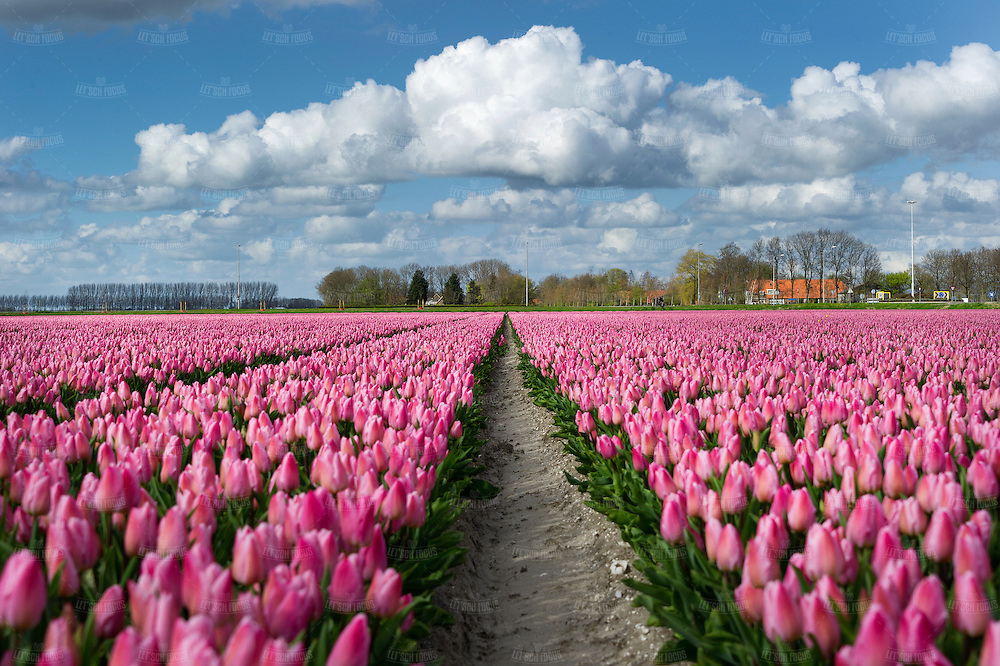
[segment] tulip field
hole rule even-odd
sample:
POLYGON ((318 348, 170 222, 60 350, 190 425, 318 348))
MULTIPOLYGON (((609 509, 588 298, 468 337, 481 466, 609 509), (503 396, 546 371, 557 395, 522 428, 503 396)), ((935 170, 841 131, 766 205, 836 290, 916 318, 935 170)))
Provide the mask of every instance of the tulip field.
POLYGON ((571 480, 592 496, 589 504, 620 525, 623 537, 635 547, 644 581, 631 581, 654 623, 670 626, 676 637, 660 651, 704 663, 1000 664, 1000 607, 997 596, 1000 547, 994 529, 1000 468, 1000 380, 997 376, 1000 318, 992 312, 799 312, 782 313, 510 314, 523 351, 523 369, 538 401, 553 410, 582 476, 571 480))
MULTIPOLYGON (((497 489, 477 478, 476 453, 485 417, 477 398, 506 342, 502 312, 50 317, 0 318, 0 515, 0 664, 277 664, 356 665, 419 662, 421 640, 448 615, 433 604, 433 592, 463 560, 462 535, 451 529, 468 497, 491 498, 497 489)), ((1000 541, 994 528, 1000 490, 1000 316, 992 311, 810 311, 509 313, 511 337, 534 400, 549 409, 578 471, 568 478, 634 547, 638 574, 628 580, 651 623, 671 628, 673 637, 655 654, 656 663, 1000 664, 1000 541)))
POLYGON ((431 314, 368 315, 47 317, 0 320, 0 482, 4 528, 0 534, 0 642, 3 664, 363 664, 402 660, 443 613, 429 605, 430 594, 448 569, 461 560, 460 535, 447 530, 459 513, 464 488, 488 497, 471 464, 479 415, 474 401, 478 383, 499 348, 502 313, 431 314))

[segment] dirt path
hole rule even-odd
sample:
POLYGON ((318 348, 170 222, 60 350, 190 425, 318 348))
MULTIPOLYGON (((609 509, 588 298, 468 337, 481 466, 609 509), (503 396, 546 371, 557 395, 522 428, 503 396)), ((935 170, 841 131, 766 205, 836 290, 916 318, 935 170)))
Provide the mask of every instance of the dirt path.
POLYGON ((584 496, 565 481, 563 470, 573 473, 572 457, 563 452, 561 440, 551 438, 552 420, 549 412, 533 404, 523 385, 512 344, 495 368, 493 380, 483 399, 488 424, 479 461, 487 467, 484 477, 502 489, 496 498, 472 504, 455 527, 466 534, 467 562, 457 570, 454 579, 437 591, 435 602, 455 615, 456 625, 437 629, 426 642, 428 651, 448 664, 557 663, 578 664, 615 664, 654 663, 656 652, 666 638, 666 629, 645 627, 646 610, 630 605, 635 593, 619 581, 634 572, 630 566, 635 554, 620 538, 618 528, 583 503, 584 496))

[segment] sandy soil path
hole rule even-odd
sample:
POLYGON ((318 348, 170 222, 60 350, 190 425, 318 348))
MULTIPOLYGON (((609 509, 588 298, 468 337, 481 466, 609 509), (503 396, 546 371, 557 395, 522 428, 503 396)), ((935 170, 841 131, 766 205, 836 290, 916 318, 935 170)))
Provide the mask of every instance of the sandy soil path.
POLYGON ((502 489, 496 498, 473 503, 455 526, 466 534, 464 544, 469 550, 466 563, 457 570, 454 579, 437 591, 435 602, 455 615, 456 625, 437 629, 425 644, 448 664, 558 663, 575 664, 651 664, 667 636, 666 629, 645 627, 646 610, 630 605, 635 593, 620 582, 623 577, 636 573, 630 568, 635 553, 621 540, 618 528, 583 503, 584 496, 566 481, 563 472, 574 473, 572 457, 563 452, 561 440, 549 437, 553 429, 550 413, 533 403, 522 383, 516 350, 511 346, 496 365, 492 382, 483 397, 488 426, 479 461, 487 467, 484 477, 502 489))

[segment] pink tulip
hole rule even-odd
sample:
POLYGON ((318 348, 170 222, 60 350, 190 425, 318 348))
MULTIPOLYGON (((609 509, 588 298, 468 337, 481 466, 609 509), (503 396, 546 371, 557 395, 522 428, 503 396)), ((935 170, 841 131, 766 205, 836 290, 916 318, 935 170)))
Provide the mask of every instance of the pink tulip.
POLYGON ((122 475, 120 471, 116 465, 110 465, 103 470, 93 497, 93 508, 102 513, 110 513, 125 510, 127 506, 122 475))
POLYGON ((152 636, 144 637, 132 626, 125 628, 118 636, 114 643, 109 657, 108 666, 157 666, 161 664, 159 652, 155 640, 152 636))
POLYGON ((397 480, 392 482, 388 492, 380 507, 380 514, 390 520, 395 520, 403 518, 406 513, 406 490, 402 482, 397 480))
POLYGON ((747 579, 734 589, 734 598, 742 618, 748 623, 752 625, 757 625, 762 621, 763 613, 763 598, 764 590, 753 586, 747 579))
POLYGON ((122 587, 116 584, 108 588, 95 605, 93 610, 95 614, 94 633, 99 638, 111 638, 117 635, 123 627, 125 616, 125 606, 124 593, 122 587))
POLYGON ((372 579, 365 597, 366 606, 375 616, 383 618, 391 617, 400 606, 400 599, 402 595, 402 578, 394 569, 389 568, 376 571, 372 579))
POLYGON ((9 557, 0 576, 0 624, 19 632, 28 630, 38 624, 44 611, 47 594, 46 578, 40 562, 29 551, 19 550, 9 557))
POLYGON ((970 571, 957 576, 954 585, 954 596, 951 606, 951 617, 952 625, 959 631, 968 636, 979 636, 984 633, 991 620, 990 602, 986 597, 981 584, 970 571))
POLYGON ((781 574, 780 565, 776 557, 770 551, 761 539, 753 538, 747 543, 745 559, 743 566, 746 578, 754 587, 763 588, 768 582, 780 579, 781 574))
POLYGON ((345 542, 355 547, 366 545, 371 542, 374 526, 374 508, 369 502, 356 503, 349 501, 342 501, 339 508, 340 512, 340 522, 342 537, 345 542))
POLYGON ((244 585, 250 585, 264 580, 266 572, 264 563, 263 548, 257 535, 249 526, 243 526, 236 533, 233 549, 231 572, 233 580, 244 585))
POLYGON ((875 496, 870 494, 861 496, 847 521, 846 534, 848 539, 857 546, 862 547, 872 546, 880 529, 886 525, 887 521, 881 505, 875 496))
POLYGON ((993 576, 988 553, 985 546, 978 532, 978 527, 974 528, 967 524, 963 524, 958 530, 954 548, 953 557, 954 574, 956 577, 966 572, 970 572, 983 584, 993 576))
POLYGON ((745 477, 743 473, 733 471, 737 469, 736 465, 731 465, 725 479, 720 499, 721 508, 723 513, 730 514, 736 514, 740 513, 746 509, 748 504, 747 499, 747 486, 745 477))
POLYGON ((787 511, 787 517, 789 528, 794 532, 806 532, 814 522, 816 510, 809 492, 804 488, 800 488, 792 491, 787 511))
POLYGON ((802 619, 800 610, 798 605, 781 582, 772 581, 765 586, 763 596, 763 624, 765 633, 770 640, 775 641, 780 638, 784 643, 791 643, 799 639, 802 635, 802 619))
POLYGON ((800 606, 803 624, 803 632, 806 636, 807 645, 815 643, 826 657, 830 657, 839 645, 841 636, 839 624, 835 615, 827 603, 815 591, 803 596, 800 601, 800 606))
POLYGON ((899 529, 901 533, 912 536, 923 534, 926 529, 928 522, 926 514, 915 497, 907 497, 899 502, 900 510, 898 516, 899 529))
POLYGON ((294 456, 290 451, 284 455, 281 462, 273 473, 269 487, 271 491, 276 489, 287 492, 291 492, 299 487, 299 470, 294 456))
POLYGON ((369 661, 369 654, 371 639, 367 616, 363 613, 358 613, 349 623, 339 636, 326 662, 327 666, 366 666, 369 661))
POLYGON ((306 627, 310 620, 318 618, 322 611, 322 595, 314 575, 309 571, 294 576, 287 565, 279 565, 269 573, 263 596, 262 607, 269 633, 274 637, 291 641, 306 627))
MULTIPOLYGON (((80 660, 79 649, 74 638, 74 627, 66 617, 60 616, 50 622, 46 630, 43 645, 43 651, 36 663, 43 664, 43 666, 52 666, 57 664, 61 666, 80 666, 80 660)), ((75 623, 75 616, 72 621, 75 623)))
POLYGON ((346 557, 342 557, 334 569, 328 589, 328 605, 333 611, 344 613, 355 612, 359 610, 365 593, 364 585, 356 555, 351 555, 346 557))
POLYGON ((897 641, 899 653, 898 660, 909 663, 920 662, 933 651, 936 635, 929 621, 922 611, 911 606, 903 612, 899 622, 897 634, 897 641))
POLYGON ((954 548, 954 543, 956 536, 956 531, 952 516, 949 512, 943 509, 937 509, 933 514, 922 540, 922 549, 928 558, 936 562, 943 562, 951 559, 954 548))
POLYGON ((1000 622, 991 622, 986 631, 978 662, 979 666, 991 666, 1000 662, 1000 622))
POLYGON ((897 646, 894 626, 891 618, 884 608, 878 604, 873 604, 862 619, 854 644, 851 649, 851 663, 860 666, 880 666, 897 663, 897 646))
POLYGON ((982 459, 978 459, 973 461, 969 468, 967 477, 973 488, 976 499, 982 500, 983 499, 994 498, 1000 495, 1000 484, 991 467, 982 459))
POLYGON ((809 529, 806 540, 804 551, 804 572, 809 579, 817 581, 824 576, 837 576, 841 571, 844 564, 842 550, 835 535, 824 526, 819 524, 813 524, 809 529))
POLYGON ((782 520, 770 514, 765 514, 759 518, 756 531, 756 537, 762 540, 764 544, 769 551, 770 556, 780 559, 784 557, 790 544, 790 537, 782 520))
POLYGON ((891 560, 900 559, 903 554, 903 548, 900 538, 892 526, 885 526, 878 533, 875 543, 872 556, 872 568, 876 575, 880 575, 891 560))
POLYGON ((683 494, 675 493, 668 497, 663 506, 660 525, 660 533, 664 540, 672 544, 679 544, 684 542, 684 531, 688 526, 688 520, 682 504, 683 494))
POLYGON ((38 516, 48 513, 51 501, 50 492, 50 481, 48 475, 42 468, 31 474, 25 486, 21 499, 22 506, 29 515, 38 516))
POLYGON ((941 582, 936 575, 931 574, 919 581, 914 588, 909 603, 909 607, 918 608, 930 622, 930 626, 936 637, 944 628, 948 619, 948 609, 945 597, 945 591, 941 582))
POLYGON ((734 571, 739 569, 742 565, 744 557, 744 551, 739 533, 733 524, 727 524, 723 526, 716 547, 716 564, 721 571, 734 571))
POLYGON ((260 659, 259 666, 304 666, 307 655, 305 647, 302 642, 291 645, 279 638, 268 641, 260 654, 260 659))
POLYGON ((261 656, 268 641, 266 632, 251 619, 244 617, 239 623, 227 642, 223 655, 222 666, 242 666, 247 665, 254 666, 260 663, 261 656))
POLYGON ((132 508, 129 513, 124 538, 125 552, 131 557, 142 557, 148 552, 155 550, 157 546, 158 530, 158 513, 155 504, 149 503, 132 508))
POLYGON ((169 509, 160 521, 157 540, 157 548, 161 557, 171 556, 176 557, 182 556, 188 544, 188 535, 185 517, 180 507, 175 505, 169 509))

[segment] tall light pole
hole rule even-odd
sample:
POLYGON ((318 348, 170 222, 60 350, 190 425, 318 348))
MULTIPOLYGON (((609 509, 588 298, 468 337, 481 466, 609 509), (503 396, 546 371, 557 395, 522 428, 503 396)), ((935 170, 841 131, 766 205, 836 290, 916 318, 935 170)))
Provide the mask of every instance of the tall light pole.
POLYGON ((702 243, 698 243, 697 265, 697 294, 696 305, 700 305, 700 273, 701 253, 701 249, 702 243))
POLYGON ((774 293, 776 290, 776 271, 778 259, 777 254, 774 261, 772 265, 772 281, 771 294, 767 294, 771 297, 771 300, 777 300, 774 297, 774 293))
POLYGON ((909 200, 906 202, 910 205, 911 219, 911 294, 911 302, 915 302, 915 285, 914 262, 914 248, 913 205, 917 203, 915 200, 909 200))
POLYGON ((528 250, 529 244, 527 240, 525 242, 525 307, 528 307, 528 250))
POLYGON ((240 309, 240 250, 239 252, 241 246, 238 243, 237 248, 237 310, 240 309))
MULTIPOLYGON (((835 283, 835 288, 837 284, 837 276, 836 273, 834 277, 835 283)), ((831 249, 835 249, 837 248, 837 244, 833 244, 832 246, 831 244, 831 249)), ((837 300, 839 301, 839 291, 837 291, 837 296, 838 296, 837 300)), ((824 303, 825 301, 825 291, 824 293, 824 303)), ((825 289, 825 284, 824 287, 825 289)))

